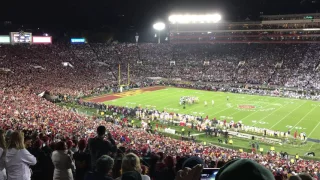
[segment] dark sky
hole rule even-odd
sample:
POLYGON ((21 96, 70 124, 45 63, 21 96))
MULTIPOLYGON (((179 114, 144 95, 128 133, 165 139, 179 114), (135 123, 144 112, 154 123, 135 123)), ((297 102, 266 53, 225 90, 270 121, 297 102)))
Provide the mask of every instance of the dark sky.
POLYGON ((15 0, 8 0, 5 7, 2 7, 0 13, 0 21, 8 20, 17 23, 40 25, 43 27, 73 27, 84 28, 104 25, 125 28, 132 26, 137 29, 142 29, 147 27, 157 20, 167 20, 168 15, 173 12, 218 12, 222 14, 223 19, 232 20, 242 20, 251 15, 251 19, 258 17, 260 11, 266 14, 306 13, 307 12, 314 13, 320 10, 320 0, 65 0, 47 1, 33 0, 29 1, 15 0))

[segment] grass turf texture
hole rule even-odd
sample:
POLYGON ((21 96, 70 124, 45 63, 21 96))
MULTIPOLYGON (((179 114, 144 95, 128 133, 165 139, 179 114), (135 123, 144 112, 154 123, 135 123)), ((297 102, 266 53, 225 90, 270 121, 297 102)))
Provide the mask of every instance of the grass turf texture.
MULTIPOLYGON (((296 129, 299 132, 306 132, 308 137, 316 139, 320 139, 320 102, 305 100, 301 100, 286 98, 228 93, 177 88, 168 87, 158 90, 155 89, 147 91, 143 89, 110 95, 106 95, 102 97, 89 98, 88 101, 101 102, 114 105, 131 107, 140 106, 144 108, 154 108, 160 110, 165 110, 169 112, 175 112, 183 114, 191 114, 205 117, 207 115, 211 118, 223 119, 225 118, 229 121, 232 119, 236 121, 241 121, 247 125, 265 128, 282 131, 286 131, 291 130, 292 135, 296 129), (198 104, 186 105, 186 110, 179 104, 180 96, 197 96, 201 100, 198 104), (215 102, 214 107, 210 104, 213 99, 215 102), (204 101, 207 101, 208 105, 204 107, 204 101), (113 97, 108 100, 108 96, 113 97), (226 100, 229 95, 229 101, 226 100)), ((301 155, 309 151, 319 152, 320 148, 319 144, 308 142, 308 144, 300 147, 294 147, 287 145, 280 146, 280 150, 284 150, 292 154, 298 153, 301 155)), ((234 146, 248 148, 248 140, 238 139, 234 142, 234 146)), ((196 138, 208 142, 216 142, 215 138, 206 138, 203 134, 196 138)), ((265 150, 269 149, 270 145, 262 146, 265 150)), ((180 131, 182 127, 172 127, 180 131)), ((194 132, 198 134, 199 132, 194 132)))

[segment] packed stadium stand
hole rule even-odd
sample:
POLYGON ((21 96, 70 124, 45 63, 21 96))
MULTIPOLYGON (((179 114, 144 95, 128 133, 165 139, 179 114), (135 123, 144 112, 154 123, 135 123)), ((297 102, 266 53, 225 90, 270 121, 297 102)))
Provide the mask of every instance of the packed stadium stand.
MULTIPOLYGON (((250 153, 189 141, 178 140, 155 133, 151 133, 139 128, 128 127, 126 121, 115 124, 66 109, 39 96, 42 92, 48 92, 52 97, 56 96, 93 107, 100 107, 102 105, 82 102, 79 98, 96 94, 107 89, 117 93, 119 64, 121 68, 120 73, 125 82, 129 79, 127 71, 130 67, 131 80, 130 87, 152 86, 145 77, 161 77, 169 79, 179 79, 193 83, 197 82, 221 84, 245 84, 278 86, 290 88, 305 89, 317 92, 320 90, 320 46, 316 43, 319 39, 318 35, 320 31, 293 35, 289 33, 285 35, 277 34, 277 29, 301 28, 266 24, 252 24, 248 31, 234 32, 215 32, 211 30, 200 38, 198 32, 172 32, 171 43, 158 44, 150 43, 115 43, 105 44, 93 43, 81 44, 55 43, 48 45, 0 45, 0 113, 1 117, 0 146, 0 180, 5 179, 26 180, 31 179, 38 180, 85 180, 127 178, 162 180, 182 179, 181 169, 201 163, 205 168, 220 168, 230 160, 238 158, 250 159, 254 161, 239 162, 258 169, 268 169, 253 179, 262 179, 271 176, 276 179, 287 179, 293 175, 310 176, 316 179, 320 178, 319 161, 302 159, 298 157, 292 159, 282 152, 269 151, 265 153, 250 153), (272 29, 271 34, 265 35, 261 30, 272 29), (105 131, 110 133, 104 137, 105 131), (18 130, 23 131, 23 136, 18 130), (32 171, 30 174, 29 165, 32 171)), ((132 108, 107 106, 108 111, 122 113, 126 118, 136 111, 132 108)), ((303 28, 319 28, 319 21, 314 24, 303 28)), ((232 25, 238 30, 249 27, 232 25)), ((228 176, 220 172, 220 179, 228 176)), ((248 179, 248 177, 237 176, 241 179, 248 179)), ((274 18, 266 15, 266 19, 274 18)))

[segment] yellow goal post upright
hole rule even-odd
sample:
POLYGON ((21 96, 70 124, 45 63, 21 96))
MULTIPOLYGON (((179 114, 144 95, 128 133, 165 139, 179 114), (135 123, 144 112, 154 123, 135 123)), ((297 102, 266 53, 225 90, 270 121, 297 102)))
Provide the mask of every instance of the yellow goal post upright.
POLYGON ((118 84, 120 92, 124 91, 123 90, 123 86, 129 86, 130 84, 130 66, 128 62, 127 73, 127 84, 122 84, 121 77, 121 66, 119 63, 118 68, 118 84))

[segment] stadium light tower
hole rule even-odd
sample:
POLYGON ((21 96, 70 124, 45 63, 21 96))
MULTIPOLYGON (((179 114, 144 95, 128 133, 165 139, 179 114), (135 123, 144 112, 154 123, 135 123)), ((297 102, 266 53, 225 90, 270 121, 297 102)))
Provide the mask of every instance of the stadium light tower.
POLYGON ((158 41, 159 45, 160 43, 160 30, 161 32, 164 28, 165 30, 165 24, 161 22, 157 22, 159 23, 155 23, 153 26, 153 28, 159 32, 158 41))

